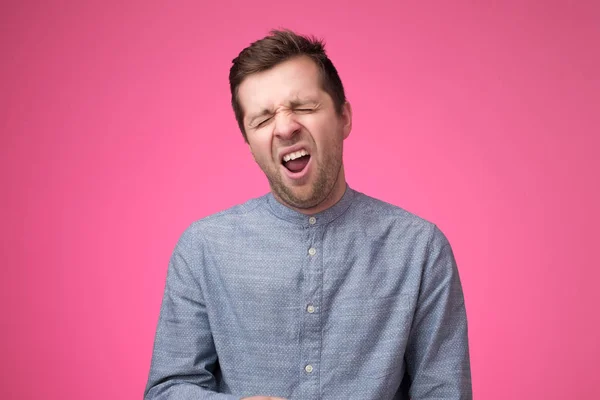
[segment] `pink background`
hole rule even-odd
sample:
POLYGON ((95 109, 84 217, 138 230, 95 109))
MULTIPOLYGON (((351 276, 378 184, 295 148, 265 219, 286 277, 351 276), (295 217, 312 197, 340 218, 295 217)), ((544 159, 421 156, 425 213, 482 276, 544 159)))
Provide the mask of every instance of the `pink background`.
POLYGON ((227 76, 231 61, 245 45, 279 26, 325 37, 354 109, 354 129, 346 143, 346 173, 352 188, 401 206, 438 224, 451 241, 458 261, 468 307, 474 394, 477 399, 600 399, 599 235, 600 7, 592 2, 377 2, 318 1, 280 2, 260 1, 245 2, 76 2, 2 2, 0 9, 0 202, 2 271, 0 294, 3 308, 0 344, 0 399, 141 399, 147 376, 168 260, 179 235, 194 220, 266 192, 269 186, 244 145, 230 108, 227 76))

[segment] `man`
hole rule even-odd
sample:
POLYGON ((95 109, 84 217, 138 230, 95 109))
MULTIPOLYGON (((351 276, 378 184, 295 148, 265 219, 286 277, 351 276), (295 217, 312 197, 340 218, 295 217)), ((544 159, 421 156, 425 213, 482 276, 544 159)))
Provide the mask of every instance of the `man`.
POLYGON ((229 75, 234 113, 251 152, 270 183, 272 193, 193 223, 183 234, 174 251, 168 273, 145 399, 362 399, 468 399, 472 398, 465 308, 458 274, 450 245, 437 227, 399 208, 364 195, 347 187, 342 159, 343 142, 352 130, 352 111, 336 69, 326 55, 321 42, 286 31, 273 31, 271 35, 250 45, 235 58, 229 75))

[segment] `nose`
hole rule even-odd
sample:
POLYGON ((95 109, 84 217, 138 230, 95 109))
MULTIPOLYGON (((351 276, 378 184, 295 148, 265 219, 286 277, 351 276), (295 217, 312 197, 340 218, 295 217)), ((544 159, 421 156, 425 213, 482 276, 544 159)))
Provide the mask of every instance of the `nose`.
POLYGON ((287 139, 291 139, 295 134, 299 132, 301 127, 299 123, 295 119, 293 113, 285 112, 278 112, 275 117, 275 135, 283 140, 287 139))

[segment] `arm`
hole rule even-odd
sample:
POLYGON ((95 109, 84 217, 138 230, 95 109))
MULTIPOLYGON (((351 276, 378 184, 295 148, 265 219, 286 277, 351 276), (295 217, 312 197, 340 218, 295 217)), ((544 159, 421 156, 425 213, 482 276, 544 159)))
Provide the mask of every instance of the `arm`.
POLYGON ((426 260, 423 268, 418 301, 406 353, 407 371, 411 382, 409 394, 412 400, 434 399, 439 400, 471 400, 472 396, 466 313, 462 289, 455 260, 449 243, 440 230, 434 225, 428 246, 426 260))
POLYGON ((145 400, 164 400, 168 399, 187 400, 213 399, 218 400, 238 400, 240 396, 235 396, 217 393, 217 384, 213 374, 217 364, 217 356, 210 329, 206 307, 201 288, 193 273, 202 261, 202 246, 195 241, 189 229, 181 237, 171 257, 155 340, 151 366, 148 381, 144 395, 145 400))

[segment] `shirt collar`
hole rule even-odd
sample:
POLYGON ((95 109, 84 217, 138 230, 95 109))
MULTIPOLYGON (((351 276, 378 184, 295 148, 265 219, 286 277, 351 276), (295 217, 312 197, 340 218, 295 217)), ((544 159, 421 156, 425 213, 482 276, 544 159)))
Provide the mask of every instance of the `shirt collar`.
POLYGON ((272 193, 267 194, 267 201, 271 212, 276 216, 287 221, 304 226, 315 226, 327 224, 335 219, 346 211, 351 204, 356 192, 347 185, 346 184, 346 189, 341 199, 335 204, 329 208, 319 213, 312 215, 306 215, 290 208, 281 203, 274 197, 272 193))

